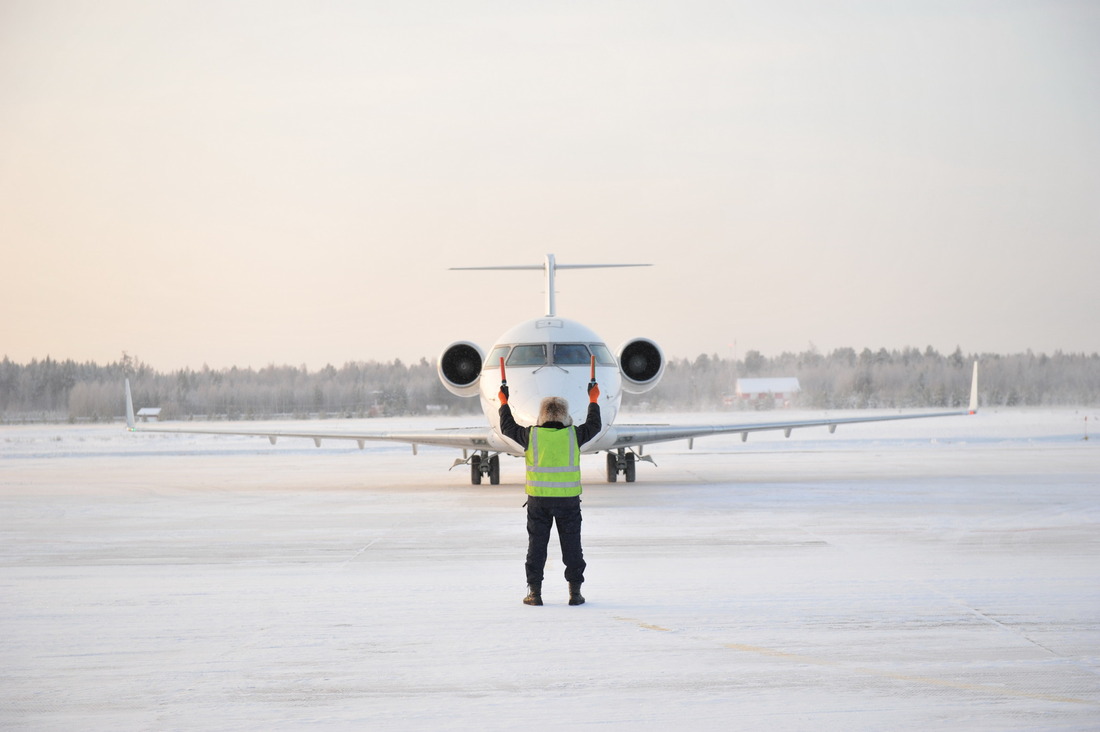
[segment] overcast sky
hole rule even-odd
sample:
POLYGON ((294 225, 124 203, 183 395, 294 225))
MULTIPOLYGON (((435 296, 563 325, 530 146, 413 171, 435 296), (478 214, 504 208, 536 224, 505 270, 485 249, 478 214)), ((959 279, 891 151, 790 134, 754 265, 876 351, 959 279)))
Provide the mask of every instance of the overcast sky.
POLYGON ((468 339, 487 347, 515 322, 543 314, 543 285, 539 273, 448 272, 449 266, 537 264, 550 252, 562 263, 646 262, 654 268, 559 273, 558 314, 585 322, 615 346, 632 335, 651 336, 672 356, 915 346, 968 352, 1100 352, 1100 3, 1056 1, 676 2, 194 2, 0 1, 0 357, 114 361, 125 351, 157 368, 342 364, 348 361, 434 358, 451 340, 468 339))

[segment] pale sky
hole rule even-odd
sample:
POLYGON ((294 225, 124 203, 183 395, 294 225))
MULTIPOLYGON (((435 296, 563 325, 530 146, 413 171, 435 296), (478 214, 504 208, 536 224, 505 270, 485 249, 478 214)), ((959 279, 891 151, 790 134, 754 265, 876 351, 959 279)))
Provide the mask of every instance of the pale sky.
POLYGON ((342 364, 349 361, 433 358, 455 339, 489 345, 514 323, 543 314, 542 280, 537 273, 447 272, 454 266, 537 264, 550 252, 562 263, 647 262, 651 269, 559 273, 558 314, 582 321, 615 346, 636 334, 653 338, 673 357, 855 348, 933 347, 946 352, 1100 352, 1100 3, 1088 1, 633 2, 200 2, 0 0, 0 357, 114 361, 125 351, 158 368, 342 364))

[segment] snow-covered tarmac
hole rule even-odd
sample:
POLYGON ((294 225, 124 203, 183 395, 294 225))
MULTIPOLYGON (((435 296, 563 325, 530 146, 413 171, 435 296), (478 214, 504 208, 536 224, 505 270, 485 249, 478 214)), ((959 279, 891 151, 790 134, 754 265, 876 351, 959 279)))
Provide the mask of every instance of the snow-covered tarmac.
MULTIPOLYGON (((448 470, 454 451, 398 446, 281 441, 274 448, 261 438, 126 434, 121 426, 0 427, 0 729, 513 729, 1082 729, 1100 728, 1100 435, 1084 442, 1084 416, 1099 433, 1100 410, 987 410, 977 416, 811 430, 776 436, 716 437, 652 447, 659 468, 640 463, 637 484, 602 483, 603 455, 586 457, 584 507, 588 605, 569 608, 554 538, 542 608, 522 606, 525 540, 521 461, 504 458, 502 486, 470 486, 467 469, 448 470)), ((386 420, 386 426, 454 424, 446 420, 386 420)), ((737 415, 684 415, 667 421, 733 420, 737 415)))

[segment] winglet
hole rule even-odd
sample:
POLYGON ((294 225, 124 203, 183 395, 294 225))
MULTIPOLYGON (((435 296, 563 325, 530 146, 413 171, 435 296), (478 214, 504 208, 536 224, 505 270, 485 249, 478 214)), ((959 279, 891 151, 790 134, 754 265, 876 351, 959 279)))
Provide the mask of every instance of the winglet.
POLYGON ((135 419, 130 384, 128 378, 125 381, 126 412, 127 428, 130 431, 136 431, 135 419))
POLYGON ((972 415, 977 414, 978 408, 978 363, 976 360, 974 363, 971 389, 968 413, 972 415))

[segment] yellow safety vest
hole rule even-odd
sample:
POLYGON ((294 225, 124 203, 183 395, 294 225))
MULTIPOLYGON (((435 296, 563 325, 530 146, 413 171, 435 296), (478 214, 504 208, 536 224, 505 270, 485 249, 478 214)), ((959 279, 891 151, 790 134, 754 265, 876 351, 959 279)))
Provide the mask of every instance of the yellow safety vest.
POLYGON ((526 493, 533 496, 546 497, 573 497, 582 494, 580 463, 580 454, 575 427, 571 426, 562 429, 534 427, 530 430, 528 446, 526 452, 526 493))

